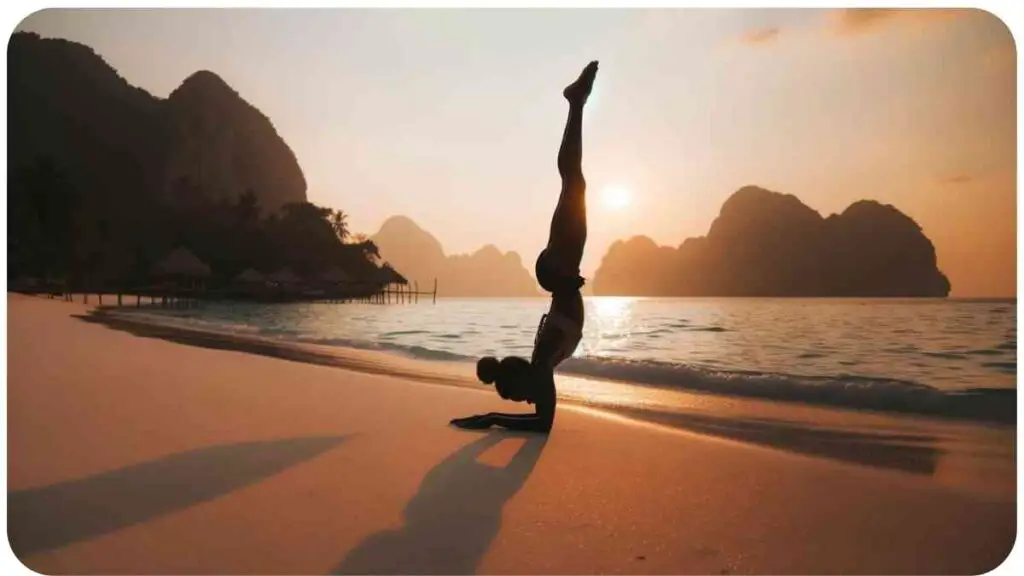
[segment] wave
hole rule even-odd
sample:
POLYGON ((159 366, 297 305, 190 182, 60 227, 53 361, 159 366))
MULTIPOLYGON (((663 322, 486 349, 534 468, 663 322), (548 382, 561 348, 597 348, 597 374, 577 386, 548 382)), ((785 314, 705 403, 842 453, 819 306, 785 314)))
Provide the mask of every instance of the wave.
POLYGON ((436 361, 466 361, 474 359, 468 356, 448 351, 433 349, 415 345, 405 345, 386 342, 373 342, 365 340, 338 338, 297 338, 296 341, 303 343, 316 345, 333 346, 365 350, 382 351, 395 353, 416 359, 436 361))
POLYGON ((394 331, 382 333, 379 337, 391 337, 402 336, 415 335, 426 334, 429 332, 425 330, 403 330, 399 331, 394 331))
POLYGON ((1016 373, 1017 368, 1017 364, 1014 360, 1014 362, 987 362, 982 364, 983 366, 1005 372, 1010 373, 1016 373))
POLYGON ((649 330, 641 329, 620 331, 616 331, 601 333, 601 338, 611 339, 645 337, 657 337, 663 335, 670 335, 679 332, 725 332, 730 331, 724 327, 716 326, 692 326, 686 325, 682 326, 670 325, 666 327, 654 328, 649 330))
POLYGON ((927 351, 922 353, 923 355, 934 358, 953 360, 962 360, 966 358, 961 354, 956 353, 952 352, 929 352, 927 351))
POLYGON ((920 383, 891 379, 851 375, 815 376, 714 369, 683 364, 645 360, 631 360, 589 357, 568 359, 560 368, 559 372, 677 390, 728 395, 777 401, 797 402, 842 408, 863 409, 951 418, 960 418, 1001 423, 1016 422, 1016 389, 976 388, 968 390, 942 390, 920 383))
POLYGON ((965 352, 964 354, 974 356, 1000 356, 1004 355, 1004 351, 997 349, 976 349, 965 352))
MULTIPOLYGON (((1016 419, 1016 391, 1012 389, 976 388, 965 390, 942 390, 923 384, 901 380, 843 374, 827 376, 813 376, 751 371, 727 370, 669 362, 600 357, 573 357, 559 367, 559 374, 610 380, 636 385, 690 392, 714 394, 784 402, 795 402, 839 408, 868 410, 999 423, 1014 423, 1016 419)), ((417 346, 338 339, 309 341, 315 343, 394 352, 417 359, 463 362, 475 362, 476 357, 417 346)))

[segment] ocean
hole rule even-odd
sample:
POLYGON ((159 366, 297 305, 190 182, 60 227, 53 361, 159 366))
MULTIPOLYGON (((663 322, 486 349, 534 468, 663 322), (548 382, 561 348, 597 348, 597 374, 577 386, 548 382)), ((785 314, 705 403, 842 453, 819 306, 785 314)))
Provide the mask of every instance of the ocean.
MULTIPOLYGON (((971 300, 644 298, 588 297, 584 338, 575 355, 559 368, 559 375, 606 381, 641 390, 668 390, 904 414, 1005 424, 1016 422, 1016 300, 971 300)), ((528 299, 439 299, 436 304, 293 304, 209 303, 194 309, 122 308, 122 312, 158 317, 161 322, 296 342, 384 351, 428 361, 465 362, 468 368, 481 355, 530 357, 536 327, 549 302, 545 298, 528 299)), ((584 402, 595 388, 569 387, 584 402)), ((614 402, 630 407, 621 393, 614 402)))

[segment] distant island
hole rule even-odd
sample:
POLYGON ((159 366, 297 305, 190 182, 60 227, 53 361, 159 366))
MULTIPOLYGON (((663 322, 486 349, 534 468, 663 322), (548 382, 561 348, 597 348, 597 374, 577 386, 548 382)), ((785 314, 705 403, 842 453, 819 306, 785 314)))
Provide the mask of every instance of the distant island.
POLYGON ((516 252, 503 253, 494 245, 487 245, 468 255, 447 255, 438 240, 406 216, 394 216, 385 221, 378 232, 370 238, 391 263, 411 282, 418 282, 421 289, 429 289, 436 277, 439 287, 439 294, 448 297, 527 297, 540 295, 537 283, 516 252))
POLYGON ((664 296, 827 297, 948 297, 951 287, 948 278, 937 268, 935 248, 915 221, 892 206, 865 199, 851 205, 841 214, 823 217, 791 194, 783 194, 748 185, 735 192, 724 204, 706 236, 687 239, 677 248, 656 245, 651 239, 640 235, 611 245, 592 280, 596 296, 664 296))

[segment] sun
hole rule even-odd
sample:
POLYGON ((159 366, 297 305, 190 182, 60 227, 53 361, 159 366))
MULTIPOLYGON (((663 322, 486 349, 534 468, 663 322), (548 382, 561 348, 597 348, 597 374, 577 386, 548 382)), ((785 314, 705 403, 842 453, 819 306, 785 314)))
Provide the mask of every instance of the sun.
POLYGON ((628 206, 631 201, 631 193, 626 187, 612 185, 607 187, 603 190, 602 197, 603 202, 606 207, 613 210, 619 210, 628 206))

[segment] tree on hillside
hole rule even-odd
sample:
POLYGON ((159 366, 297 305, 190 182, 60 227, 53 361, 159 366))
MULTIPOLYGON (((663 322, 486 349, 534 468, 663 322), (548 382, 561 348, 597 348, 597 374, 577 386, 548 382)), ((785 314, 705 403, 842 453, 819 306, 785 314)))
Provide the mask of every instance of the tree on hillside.
POLYGON ((339 209, 340 210, 330 210, 328 218, 334 232, 341 242, 345 242, 349 234, 347 220, 348 216, 344 211, 339 209))
POLYGON ((100 199, 80 197, 77 191, 86 187, 52 160, 43 159, 11 171, 9 182, 9 273, 12 278, 23 275, 66 278, 74 282, 143 284, 150 281, 151 266, 177 247, 189 250, 213 269, 216 280, 227 282, 248 267, 268 273, 288 265, 301 276, 314 276, 336 266, 355 278, 370 278, 376 273, 380 250, 363 235, 358 243, 344 242, 350 238, 346 212, 305 202, 290 203, 264 216, 253 189, 237 195, 217 190, 206 190, 185 176, 172 183, 168 195, 153 202, 112 206, 100 199), (130 218, 122 215, 130 210, 130 218))
POLYGON ((251 189, 246 189, 238 198, 235 206, 235 210, 239 223, 246 227, 259 221, 260 215, 260 208, 256 193, 251 189))
POLYGON ((21 269, 20 272, 46 276, 66 276, 72 267, 75 232, 75 215, 79 202, 79 196, 69 177, 69 173, 50 158, 41 158, 32 164, 12 174, 9 196, 10 211, 9 220, 12 264, 21 269))

